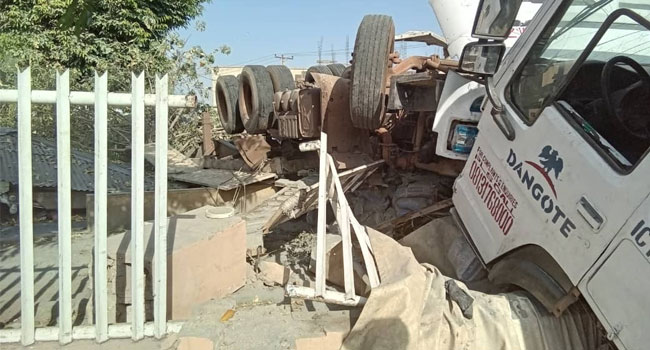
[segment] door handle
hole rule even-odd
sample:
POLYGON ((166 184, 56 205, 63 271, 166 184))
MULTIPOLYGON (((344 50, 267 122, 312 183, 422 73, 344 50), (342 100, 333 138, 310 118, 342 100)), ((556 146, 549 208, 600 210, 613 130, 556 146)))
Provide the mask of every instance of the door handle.
POLYGON ((493 106, 490 112, 495 122, 499 128, 509 141, 513 141, 515 138, 515 131, 510 122, 507 118, 505 113, 502 109, 498 109, 493 106))
POLYGON ((589 201, 585 196, 582 196, 577 204, 577 210, 578 212, 596 232, 600 229, 605 221, 605 218, 598 211, 589 201))

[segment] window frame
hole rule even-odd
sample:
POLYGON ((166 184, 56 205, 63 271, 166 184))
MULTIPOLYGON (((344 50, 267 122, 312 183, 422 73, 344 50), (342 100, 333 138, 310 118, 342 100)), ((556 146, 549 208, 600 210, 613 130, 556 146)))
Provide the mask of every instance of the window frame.
MULTIPOLYGON (((628 8, 619 8, 608 15, 582 52, 578 57, 557 90, 555 94, 546 96, 545 102, 541 106, 539 115, 532 121, 525 116, 518 104, 514 102, 513 95, 514 83, 515 79, 519 78, 528 62, 526 59, 511 76, 506 88, 506 99, 521 121, 529 127, 534 125, 546 108, 553 106, 563 117, 600 156, 617 172, 623 175, 627 175, 633 172, 643 161, 650 152, 650 147, 648 147, 641 157, 631 167, 625 167, 608 152, 590 135, 585 131, 574 117, 562 106, 558 104, 557 98, 563 94, 575 77, 586 60, 593 51, 607 31, 611 28, 613 23, 622 16, 626 16, 643 26, 650 31, 650 21, 628 8)), ((568 3, 548 24, 544 29, 542 35, 551 28, 555 28, 566 12, 570 4, 568 3)))

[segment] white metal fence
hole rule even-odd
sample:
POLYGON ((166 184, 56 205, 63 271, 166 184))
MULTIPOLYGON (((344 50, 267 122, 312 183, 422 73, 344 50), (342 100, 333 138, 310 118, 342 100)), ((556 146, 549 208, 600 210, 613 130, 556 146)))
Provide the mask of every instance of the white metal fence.
POLYGON ((17 89, 0 90, 0 103, 17 103, 19 199, 20 245, 21 329, 0 329, 0 343, 21 342, 24 346, 39 341, 58 341, 64 344, 76 339, 94 339, 99 342, 112 338, 131 338, 137 341, 145 336, 161 337, 180 325, 167 322, 166 316, 167 264, 166 260, 167 234, 167 163, 168 107, 195 107, 196 100, 187 96, 168 95, 168 76, 156 77, 155 94, 145 94, 144 73, 138 75, 132 74, 132 93, 108 93, 107 74, 95 75, 95 92, 69 91, 69 71, 56 74, 56 91, 31 90, 31 72, 29 68, 17 73, 17 89), (57 152, 59 281, 58 327, 35 328, 34 309, 34 261, 32 195, 31 104, 56 104, 57 152), (131 246, 132 272, 131 286, 133 311, 130 324, 108 324, 107 267, 107 176, 108 172, 107 131, 108 105, 113 106, 131 106, 132 113, 131 246), (71 261, 72 252, 71 237, 71 161, 70 138, 70 105, 94 105, 95 116, 94 229, 94 326, 72 326, 71 261), (156 141, 155 182, 154 269, 153 273, 154 319, 153 323, 145 323, 144 228, 144 184, 145 106, 155 106, 155 137, 156 141))

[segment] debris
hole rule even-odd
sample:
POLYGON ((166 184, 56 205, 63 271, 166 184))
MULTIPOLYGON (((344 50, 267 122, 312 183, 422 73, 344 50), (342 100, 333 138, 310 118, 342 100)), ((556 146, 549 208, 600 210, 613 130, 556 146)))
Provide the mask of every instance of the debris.
POLYGON ((409 221, 417 218, 435 213, 444 210, 448 209, 453 206, 452 199, 446 199, 438 202, 428 207, 411 213, 397 218, 391 221, 380 224, 377 229, 381 231, 391 227, 396 227, 409 221))
POLYGON ((169 178, 178 181, 200 185, 215 188, 226 191, 235 189, 239 187, 256 183, 275 178, 277 174, 271 173, 252 173, 240 171, 233 171, 218 169, 202 169, 190 173, 174 174, 170 174, 169 178))
POLYGON ((222 316, 220 319, 221 322, 226 322, 232 318, 235 314, 235 310, 231 309, 228 309, 222 316))
MULTIPOLYGON (((326 253, 325 258, 326 264, 326 280, 338 286, 344 287, 343 250, 342 252, 341 236, 337 234, 328 234, 326 236, 326 253)), ((356 268, 362 266, 363 262, 360 257, 362 253, 358 248, 354 247, 353 253, 354 265, 354 283, 355 289, 360 296, 367 296, 370 291, 370 287, 368 283, 368 278, 363 269, 356 268)), ((309 268, 312 273, 316 273, 316 259, 315 250, 313 250, 311 256, 311 260, 309 268)))
MULTIPOLYGON (((201 169, 201 166, 191 159, 187 157, 173 148, 168 148, 167 166, 167 170, 168 174, 186 173, 196 171, 201 169)), ((155 143, 150 143, 145 145, 145 160, 151 164, 151 165, 155 166, 155 143)))
POLYGON ((213 350, 214 346, 213 341, 209 339, 200 337, 180 337, 179 340, 177 350, 213 350))
POLYGON ((416 182, 406 184, 399 187, 395 191, 392 199, 392 203, 397 215, 398 216, 402 216, 408 213, 422 209, 434 203, 437 195, 437 191, 435 186, 429 183, 416 182))
POLYGON ((454 301, 460 308, 464 317, 468 319, 473 319, 473 309, 472 307, 474 300, 465 290, 459 287, 455 280, 450 279, 445 282, 445 288, 447 296, 450 301, 454 301))
MULTIPOLYGON (((263 230, 266 234, 272 228, 279 224, 288 220, 297 218, 312 210, 316 209, 318 205, 317 200, 319 183, 315 183, 307 188, 293 193, 292 197, 285 199, 286 205, 284 205, 277 211, 273 215, 264 225, 263 230)), ((379 166, 385 162, 380 160, 338 173, 338 177, 344 192, 356 190, 363 182, 367 178, 378 169, 379 166)))
POLYGON ((339 350, 341 346, 346 335, 346 333, 337 331, 338 332, 326 332, 326 334, 320 337, 302 338, 298 339, 297 338, 295 342, 296 346, 296 350, 339 350))
POLYGON ((267 153, 271 150, 271 146, 267 143, 264 135, 249 135, 240 137, 235 140, 235 144, 245 162, 254 170, 267 160, 267 153))
POLYGON ((272 286, 275 285, 279 285, 284 286, 288 281, 290 276, 290 272, 289 268, 274 262, 266 261, 260 261, 258 266, 259 268, 259 276, 265 284, 272 286))

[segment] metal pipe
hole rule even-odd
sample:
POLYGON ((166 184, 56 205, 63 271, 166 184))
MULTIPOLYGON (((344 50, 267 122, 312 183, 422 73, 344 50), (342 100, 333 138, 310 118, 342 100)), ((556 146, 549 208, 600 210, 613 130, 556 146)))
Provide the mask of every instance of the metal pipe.
MULTIPOLYGON (((193 108, 197 106, 197 96, 170 95, 168 99, 170 107, 183 108, 193 108)), ((56 104, 56 91, 36 90, 31 90, 31 102, 37 104, 56 104)), ((93 105, 95 102, 95 94, 91 92, 70 91, 69 96, 70 104, 75 105, 93 105)), ((107 101, 110 106, 131 106, 131 94, 127 93, 108 93, 107 101)), ((2 89, 0 92, 0 103, 16 103, 18 99, 18 90, 12 89, 2 89)), ((145 106, 155 106, 156 98, 156 94, 144 94, 144 102, 145 106)))

